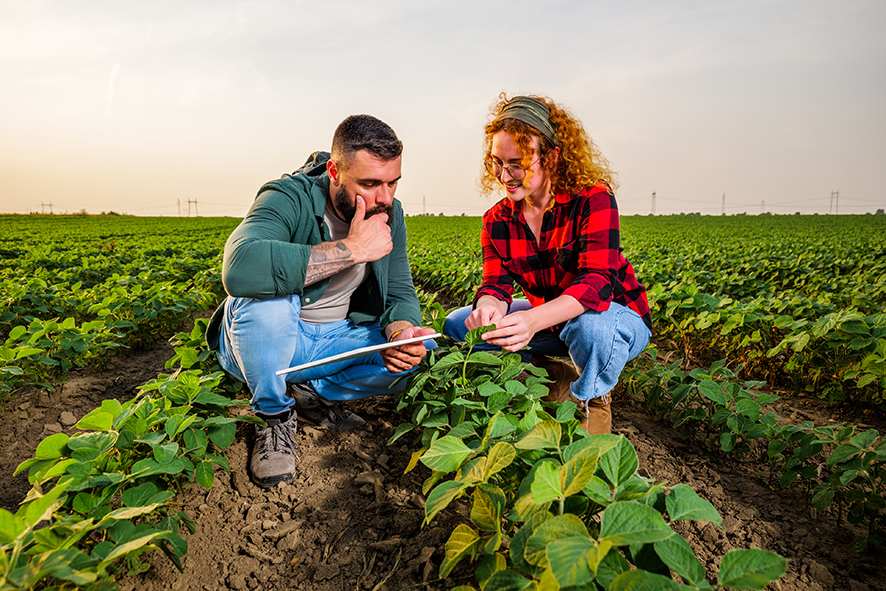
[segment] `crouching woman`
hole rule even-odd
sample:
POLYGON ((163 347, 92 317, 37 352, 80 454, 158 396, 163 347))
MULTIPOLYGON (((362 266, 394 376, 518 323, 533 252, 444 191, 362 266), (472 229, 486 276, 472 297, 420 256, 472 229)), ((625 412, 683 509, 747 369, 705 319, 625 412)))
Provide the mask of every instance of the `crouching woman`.
POLYGON ((532 357, 532 362, 551 370, 559 368, 548 400, 574 400, 586 415, 582 426, 592 434, 611 432, 610 393, 626 363, 644 350, 653 329, 645 289, 637 280, 631 264, 622 254, 617 208, 609 166, 577 120, 550 99, 523 95, 509 99, 503 95, 485 128, 485 167, 480 181, 486 193, 501 190, 505 196, 484 214, 482 227, 483 281, 471 305, 454 311, 447 318, 444 330, 449 337, 462 341, 469 329, 495 324, 495 329, 481 335, 487 345, 532 357), (527 299, 513 300, 514 282, 521 288, 527 299), (568 356, 572 363, 558 363, 555 358, 568 356))

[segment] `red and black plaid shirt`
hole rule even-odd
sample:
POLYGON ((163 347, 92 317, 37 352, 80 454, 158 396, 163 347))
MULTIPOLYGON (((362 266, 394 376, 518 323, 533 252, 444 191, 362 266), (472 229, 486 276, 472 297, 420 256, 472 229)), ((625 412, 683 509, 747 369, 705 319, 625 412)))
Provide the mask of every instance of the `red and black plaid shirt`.
POLYGON ((556 193, 554 206, 543 215, 540 241, 536 241, 520 209, 507 199, 500 201, 484 214, 481 240, 483 251, 483 283, 475 298, 488 295, 511 304, 514 281, 520 286, 533 308, 567 293, 592 311, 606 311, 612 301, 631 308, 638 313, 652 331, 651 319, 645 288, 638 281, 630 262, 623 256, 620 244, 619 219, 615 197, 608 186, 602 182, 575 195, 556 193))

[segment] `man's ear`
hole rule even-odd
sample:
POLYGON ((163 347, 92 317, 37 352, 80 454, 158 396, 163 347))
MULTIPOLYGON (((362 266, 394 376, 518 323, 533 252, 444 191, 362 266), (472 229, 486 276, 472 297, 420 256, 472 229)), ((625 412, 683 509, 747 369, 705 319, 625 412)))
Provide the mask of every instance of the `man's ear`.
POLYGON ((337 165, 335 161, 330 159, 326 164, 328 177, 330 178, 330 182, 335 186, 338 186, 339 182, 339 173, 337 165))

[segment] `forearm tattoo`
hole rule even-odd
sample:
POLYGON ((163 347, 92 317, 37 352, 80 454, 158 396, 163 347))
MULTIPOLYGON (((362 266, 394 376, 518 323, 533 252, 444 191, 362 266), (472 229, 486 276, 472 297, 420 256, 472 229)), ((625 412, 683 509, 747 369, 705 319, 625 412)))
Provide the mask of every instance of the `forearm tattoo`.
POLYGON ((312 247, 305 278, 305 286, 310 285, 329 277, 353 265, 352 254, 349 248, 341 241, 323 242, 312 247))

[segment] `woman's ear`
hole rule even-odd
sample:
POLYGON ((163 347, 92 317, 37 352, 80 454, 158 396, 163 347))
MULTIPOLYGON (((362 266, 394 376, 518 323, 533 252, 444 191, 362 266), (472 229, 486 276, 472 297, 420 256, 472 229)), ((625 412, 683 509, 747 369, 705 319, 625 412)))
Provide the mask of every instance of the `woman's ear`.
POLYGON ((560 151, 560 147, 554 147, 546 153, 545 163, 546 167, 549 171, 553 171, 555 169, 559 159, 560 151))

